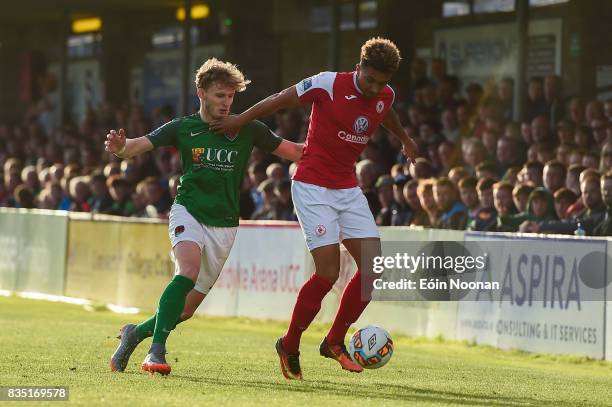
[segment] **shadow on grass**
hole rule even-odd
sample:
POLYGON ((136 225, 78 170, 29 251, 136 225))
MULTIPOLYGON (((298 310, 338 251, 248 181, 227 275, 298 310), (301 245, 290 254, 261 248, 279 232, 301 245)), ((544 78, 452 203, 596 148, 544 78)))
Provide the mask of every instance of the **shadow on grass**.
POLYGON ((174 375, 173 378, 204 384, 227 387, 248 388, 258 388, 264 390, 284 391, 333 395, 353 398, 357 400, 366 398, 393 401, 410 401, 415 403, 424 402, 434 403, 491 406, 526 406, 530 405, 547 406, 559 406, 559 401, 548 401, 524 397, 506 397, 497 395, 483 396, 439 390, 425 389, 416 387, 374 382, 364 386, 362 382, 357 386, 353 387, 346 384, 323 380, 318 380, 287 383, 289 382, 279 383, 275 381, 266 381, 235 378, 231 380, 224 380, 212 377, 198 377, 174 375))

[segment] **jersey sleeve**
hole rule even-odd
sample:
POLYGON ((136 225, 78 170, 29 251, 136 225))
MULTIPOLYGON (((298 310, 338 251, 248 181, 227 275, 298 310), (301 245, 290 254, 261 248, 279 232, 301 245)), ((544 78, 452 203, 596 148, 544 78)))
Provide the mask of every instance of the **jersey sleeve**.
POLYGON ((259 121, 253 121, 249 127, 252 132, 253 136, 253 141, 254 145, 269 153, 277 149, 281 143, 283 139, 277 135, 271 130, 263 123, 259 121))
POLYGON ((165 146, 177 146, 179 129, 181 122, 178 118, 166 123, 160 127, 154 130, 145 136, 152 142, 154 148, 165 146))
POLYGON ((327 100, 333 100, 333 87, 336 76, 336 72, 323 72, 305 79, 295 85, 298 96, 301 102, 306 103, 310 103, 327 100))

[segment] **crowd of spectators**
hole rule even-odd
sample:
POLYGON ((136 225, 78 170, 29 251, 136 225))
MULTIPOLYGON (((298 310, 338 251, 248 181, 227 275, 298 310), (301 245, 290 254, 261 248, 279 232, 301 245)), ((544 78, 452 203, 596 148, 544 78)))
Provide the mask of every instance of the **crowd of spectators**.
MULTIPOLYGON (((612 235, 612 101, 564 94, 562 78, 553 74, 529 79, 524 122, 515 122, 513 79, 505 78, 485 84, 469 83, 462 87, 458 78, 447 74, 444 61, 433 60, 428 77, 425 61, 416 58, 411 65, 411 86, 398 92, 395 107, 407 132, 417 141, 421 153, 414 164, 407 163, 398 140, 381 128, 376 130, 356 166, 357 177, 377 223, 382 226, 412 225, 445 229, 599 235, 612 235)), ((57 126, 49 118, 50 105, 45 102, 43 88, 41 100, 29 108, 21 124, 0 124, 0 206, 53 209, 139 217, 166 217, 180 181, 181 167, 179 154, 171 148, 160 149, 131 159, 121 160, 103 150, 104 137, 109 129, 125 128, 129 137, 142 136, 175 116, 171 106, 160 107, 148 119, 139 105, 115 107, 108 105, 96 110, 89 109, 78 125, 57 126)), ((242 219, 275 220, 297 220, 291 199, 290 181, 295 165, 255 149, 241 187, 240 210, 242 219)), ((308 125, 308 113, 301 109, 279 111, 268 124, 281 136, 297 143, 304 140, 308 125)))

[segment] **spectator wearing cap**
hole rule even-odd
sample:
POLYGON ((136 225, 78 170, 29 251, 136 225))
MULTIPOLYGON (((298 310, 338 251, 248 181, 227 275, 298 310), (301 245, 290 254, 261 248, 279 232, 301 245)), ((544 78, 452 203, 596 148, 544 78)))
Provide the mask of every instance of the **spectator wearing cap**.
POLYGON ((440 178, 435 181, 433 190, 434 194, 434 198, 439 212, 438 223, 434 226, 442 229, 465 230, 468 216, 466 208, 457 196, 457 191, 455 185, 447 178, 440 178))
POLYGON ((393 186, 395 181, 390 175, 381 175, 378 179, 375 185, 377 190, 380 207, 379 213, 375 217, 377 225, 382 226, 390 226, 391 224, 392 212, 396 204, 394 200, 393 186))
POLYGON ((480 179, 476 186, 481 207, 477 212, 473 223, 468 225, 468 230, 483 231, 489 231, 494 230, 496 223, 496 218, 497 214, 494 205, 493 192, 492 188, 496 181, 493 179, 487 178, 485 179, 480 179))

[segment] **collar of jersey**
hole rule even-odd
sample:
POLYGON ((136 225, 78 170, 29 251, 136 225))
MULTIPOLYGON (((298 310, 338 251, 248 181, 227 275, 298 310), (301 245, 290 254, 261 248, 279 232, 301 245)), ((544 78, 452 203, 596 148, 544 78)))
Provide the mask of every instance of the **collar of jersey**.
POLYGON ((357 83, 357 75, 356 71, 353 71, 353 76, 352 74, 354 87, 360 95, 363 95, 363 93, 360 89, 357 83))

